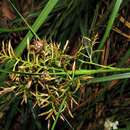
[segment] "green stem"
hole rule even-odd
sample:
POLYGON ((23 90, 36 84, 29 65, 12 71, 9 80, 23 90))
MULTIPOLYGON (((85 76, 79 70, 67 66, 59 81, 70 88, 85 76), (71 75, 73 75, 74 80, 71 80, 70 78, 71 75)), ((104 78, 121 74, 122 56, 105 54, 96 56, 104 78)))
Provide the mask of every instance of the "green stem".
MULTIPOLYGON (((60 75, 58 76, 63 75, 67 75, 65 74, 69 75, 73 75, 73 72, 76 76, 81 75, 89 75, 102 73, 106 73, 121 72, 129 72, 130 70, 130 68, 117 68, 113 69, 105 69, 91 70, 79 70, 71 71, 73 70, 65 71, 58 72, 52 73, 48 73, 51 75, 60 75)), ((0 72, 7 73, 14 73, 26 75, 41 75, 44 73, 32 73, 26 72, 12 71, 11 72, 0 69, 0 72)))

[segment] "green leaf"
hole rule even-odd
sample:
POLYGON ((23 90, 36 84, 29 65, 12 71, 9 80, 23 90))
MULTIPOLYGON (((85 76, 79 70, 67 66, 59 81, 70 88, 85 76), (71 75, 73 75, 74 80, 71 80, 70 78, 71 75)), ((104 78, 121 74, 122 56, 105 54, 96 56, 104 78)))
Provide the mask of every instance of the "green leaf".
MULTIPOLYGON (((33 31, 36 33, 41 26, 45 21, 50 13, 53 9, 59 0, 49 0, 47 4, 43 10, 41 12, 36 20, 32 26, 33 31)), ((27 39, 29 39, 29 41, 32 39, 33 35, 31 31, 29 31, 22 41, 18 46, 16 49, 16 55, 18 56, 22 56, 20 55, 24 52, 23 51, 26 47, 27 43, 27 39)))
MULTIPOLYGON (((98 50, 102 49, 105 43, 105 42, 107 39, 109 35, 112 28, 114 22, 117 16, 117 14, 119 10, 120 6, 122 2, 122 0, 116 0, 116 2, 114 7, 112 11, 112 13, 109 19, 105 32, 101 41, 98 49, 100 49, 98 50)), ((114 0, 114 1, 115 1, 115 0, 114 0)))
POLYGON ((114 80, 125 79, 130 78, 130 73, 124 73, 122 74, 116 74, 108 76, 101 77, 97 78, 90 79, 87 83, 89 84, 92 83, 96 83, 109 81, 114 80))

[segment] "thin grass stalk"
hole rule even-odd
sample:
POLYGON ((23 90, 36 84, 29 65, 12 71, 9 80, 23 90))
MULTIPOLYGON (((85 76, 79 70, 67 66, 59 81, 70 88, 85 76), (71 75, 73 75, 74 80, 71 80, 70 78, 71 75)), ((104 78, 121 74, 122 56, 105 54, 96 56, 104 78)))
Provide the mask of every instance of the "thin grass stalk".
POLYGON ((57 122, 62 112, 62 110, 64 107, 67 96, 66 98, 66 95, 62 102, 59 108, 59 110, 56 115, 56 118, 52 126, 51 130, 54 130, 57 122))
POLYGON ((29 29, 33 34, 36 38, 40 40, 37 34, 36 33, 31 27, 26 20, 20 13, 10 0, 9 1, 10 3, 14 9, 21 18, 25 23, 29 29))
MULTIPOLYGON (((90 75, 102 73, 108 73, 123 72, 129 72, 130 70, 130 68, 116 68, 114 69, 104 69, 90 70, 82 70, 84 69, 80 70, 78 70, 72 71, 74 70, 70 71, 71 70, 67 71, 63 71, 59 72, 49 73, 51 75, 61 76, 64 75, 73 75, 74 73, 75 76, 82 75, 90 75)), ((7 73, 14 73, 24 75, 43 75, 43 73, 33 73, 25 72, 13 71, 9 71, 11 72, 4 70, 0 69, 0 72, 7 73)))

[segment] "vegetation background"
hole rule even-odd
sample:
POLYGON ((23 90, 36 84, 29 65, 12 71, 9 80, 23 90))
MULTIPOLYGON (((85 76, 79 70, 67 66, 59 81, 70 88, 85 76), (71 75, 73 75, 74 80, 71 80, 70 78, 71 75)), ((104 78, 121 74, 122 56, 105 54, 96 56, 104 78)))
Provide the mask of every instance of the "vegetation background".
POLYGON ((129 41, 130 37, 130 1, 128 0, 70 0, 17 0, 1 0, 0 3, 0 81, 0 130, 62 130, 112 130, 118 125, 118 130, 130 130, 130 90, 129 86, 130 70, 129 66, 130 64, 130 45, 129 41))

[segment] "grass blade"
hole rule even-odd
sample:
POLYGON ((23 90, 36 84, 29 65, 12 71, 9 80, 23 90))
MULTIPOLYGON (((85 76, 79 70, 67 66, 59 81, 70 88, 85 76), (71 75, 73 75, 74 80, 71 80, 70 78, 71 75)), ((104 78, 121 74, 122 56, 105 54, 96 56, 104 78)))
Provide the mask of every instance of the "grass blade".
POLYGON ((59 117, 62 111, 62 110, 64 107, 66 99, 66 97, 65 97, 62 102, 59 108, 59 110, 56 116, 56 118, 52 126, 51 130, 54 130, 59 117))
MULTIPOLYGON (((49 0, 47 4, 43 10, 41 12, 36 20, 32 26, 32 30, 36 33, 40 27, 45 21, 50 13, 53 9, 59 0, 49 0)), ((30 31, 29 31, 22 41, 18 46, 16 49, 16 55, 19 56, 21 55, 23 51, 26 47, 27 39, 31 40, 33 36, 32 32, 30 31)))
POLYGON ((116 0, 116 2, 111 15, 108 22, 105 32, 105 33, 101 41, 98 49, 100 49, 98 50, 102 49, 105 43, 105 42, 107 39, 109 35, 113 25, 115 19, 119 10, 120 6, 122 2, 122 0, 116 0))
POLYGON ((0 28, 0 33, 4 33, 15 32, 23 31, 29 29, 26 27, 18 27, 20 28, 8 29, 4 28, 0 28))
POLYGON ((130 73, 124 73, 122 74, 118 74, 107 76, 96 78, 94 78, 90 80, 87 82, 88 84, 92 83, 96 83, 109 81, 113 80, 124 79, 130 78, 130 73))

